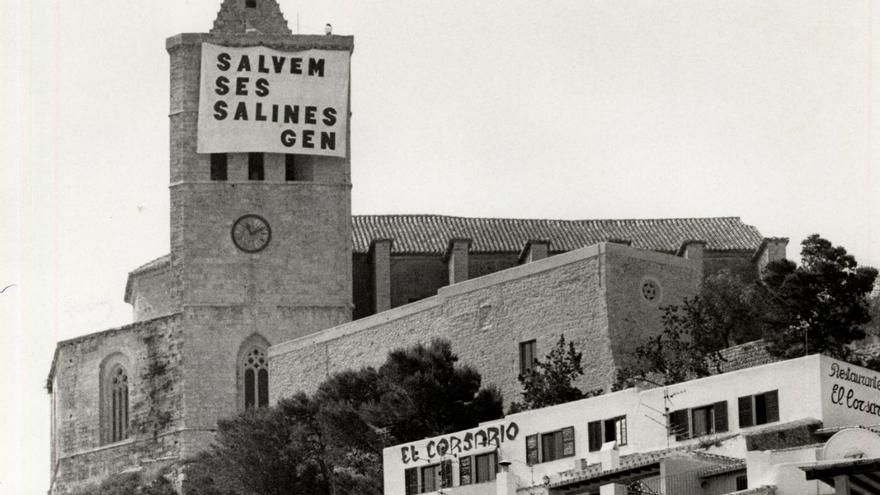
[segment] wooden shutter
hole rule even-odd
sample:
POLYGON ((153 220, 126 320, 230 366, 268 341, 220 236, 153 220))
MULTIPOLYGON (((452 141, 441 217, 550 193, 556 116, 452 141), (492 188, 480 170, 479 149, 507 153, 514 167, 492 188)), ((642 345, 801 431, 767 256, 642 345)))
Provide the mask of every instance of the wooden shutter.
POLYGON ((779 419, 778 391, 775 390, 770 392, 765 393, 766 415, 768 423, 778 421, 779 419))
POLYGON ((749 427, 754 425, 752 407, 752 395, 738 398, 739 420, 739 428, 749 427))
POLYGON ((590 452, 600 451, 603 442, 602 435, 602 425, 601 421, 588 422, 588 448, 590 452))
POLYGON ((569 457, 575 455, 575 442, 574 427, 567 427, 562 430, 562 448, 561 457, 569 457))
POLYGON ((530 465, 539 464, 538 434, 526 436, 526 456, 527 464, 530 465))
POLYGON ((689 438, 690 427, 688 414, 690 410, 686 409, 681 410, 673 411, 670 415, 669 419, 670 423, 670 433, 675 435, 676 440, 684 440, 689 438))
POLYGON ((728 432, 728 422, 727 405, 726 401, 716 402, 713 406, 714 414, 714 433, 728 432))
POLYGON ((419 492, 418 487, 418 483, 417 468, 410 468, 405 470, 405 495, 414 495, 419 492))
POLYGON ((467 485, 472 483, 472 457, 463 457, 459 459, 459 485, 467 485))
POLYGON ((441 484, 441 488, 447 488, 452 486, 452 464, 451 460, 441 461, 440 468, 441 484))
POLYGON ((616 436, 615 419, 609 419, 604 421, 604 442, 608 442, 617 440, 616 436))

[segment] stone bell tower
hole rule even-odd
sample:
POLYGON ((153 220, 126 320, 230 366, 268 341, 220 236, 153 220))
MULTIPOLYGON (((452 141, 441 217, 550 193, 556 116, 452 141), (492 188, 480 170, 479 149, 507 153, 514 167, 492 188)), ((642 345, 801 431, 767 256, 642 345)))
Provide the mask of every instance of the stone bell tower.
POLYGON ((351 227, 348 60, 353 48, 352 36, 292 34, 275 0, 224 0, 210 34, 179 34, 166 40, 170 61, 170 177, 171 219, 170 304, 182 314, 186 448, 190 453, 208 444, 218 418, 267 404, 271 377, 266 354, 267 347, 351 320, 351 227), (341 104, 316 105, 312 100, 335 83, 341 104), (206 109, 200 100, 207 95, 216 100, 206 109), (321 132, 320 125, 331 127, 333 132, 321 132))

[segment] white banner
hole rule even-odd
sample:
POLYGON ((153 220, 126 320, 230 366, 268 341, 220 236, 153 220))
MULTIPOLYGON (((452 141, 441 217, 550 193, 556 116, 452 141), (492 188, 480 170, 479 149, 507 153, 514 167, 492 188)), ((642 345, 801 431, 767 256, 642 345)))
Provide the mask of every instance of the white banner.
POLYGON ((308 50, 296 52, 284 52, 263 47, 234 48, 202 43, 202 53, 197 152, 202 153, 257 152, 306 154, 345 157, 347 147, 347 135, 350 52, 335 50, 308 50))

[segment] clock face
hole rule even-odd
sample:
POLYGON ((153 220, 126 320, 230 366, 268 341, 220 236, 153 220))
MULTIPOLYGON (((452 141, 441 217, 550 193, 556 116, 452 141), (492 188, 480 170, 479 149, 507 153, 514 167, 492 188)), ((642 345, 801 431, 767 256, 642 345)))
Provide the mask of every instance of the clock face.
POLYGON ((245 252, 254 253, 261 251, 266 247, 271 239, 271 230, 267 220, 257 215, 249 214, 241 217, 233 224, 231 234, 233 242, 237 248, 245 252))

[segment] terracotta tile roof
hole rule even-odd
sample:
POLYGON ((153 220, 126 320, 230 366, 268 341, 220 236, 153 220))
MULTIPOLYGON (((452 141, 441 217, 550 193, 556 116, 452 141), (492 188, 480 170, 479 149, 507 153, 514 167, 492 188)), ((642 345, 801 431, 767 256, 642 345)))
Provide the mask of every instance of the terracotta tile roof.
POLYGON ((763 365, 779 361, 780 359, 773 356, 767 351, 767 344, 762 340, 756 340, 735 346, 723 349, 720 352, 723 359, 720 365, 719 373, 724 373, 763 365))
POLYGON ((744 490, 740 491, 730 492, 725 495, 774 495, 776 492, 776 485, 765 485, 758 487, 744 490))
MULTIPOLYGON (((670 253, 676 253, 685 240, 702 240, 707 242, 706 249, 712 251, 753 251, 761 245, 762 237, 756 228, 745 224, 737 217, 662 219, 572 220, 457 217, 438 215, 354 215, 352 219, 352 237, 354 253, 368 253, 372 241, 379 239, 394 239, 392 253, 443 255, 451 238, 472 238, 471 253, 519 253, 528 240, 549 240, 551 252, 563 252, 606 241, 631 241, 632 247, 670 253)), ((138 275, 167 265, 171 255, 165 255, 135 269, 129 275, 138 275)))
POLYGON ((371 241, 378 239, 394 239, 393 254, 415 253, 439 255, 444 252, 450 238, 468 238, 473 240, 471 252, 481 253, 500 252, 519 252, 528 240, 551 240, 550 249, 555 252, 568 251, 608 240, 629 240, 637 248, 673 253, 687 240, 704 240, 707 244, 706 249, 712 251, 754 251, 761 245, 762 237, 756 228, 745 224, 737 217, 662 219, 575 220, 486 218, 455 217, 438 215, 358 215, 353 217, 353 246, 356 253, 368 252, 371 241))
POLYGON ((701 474, 709 472, 714 469, 725 469, 738 470, 744 468, 745 460, 716 454, 694 451, 695 446, 683 446, 653 451, 636 453, 619 456, 619 468, 603 470, 600 463, 587 464, 582 460, 580 470, 561 473, 559 478, 551 482, 551 486, 561 486, 615 473, 646 467, 659 462, 666 458, 677 455, 691 456, 713 463, 702 470, 701 474))

